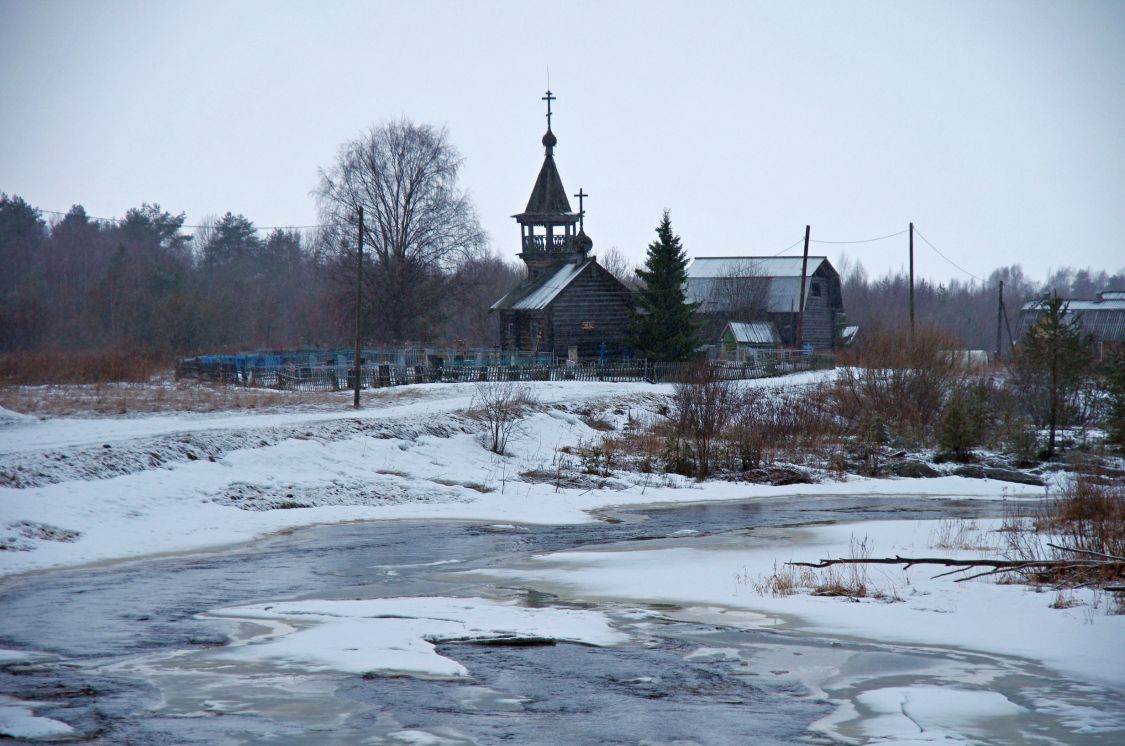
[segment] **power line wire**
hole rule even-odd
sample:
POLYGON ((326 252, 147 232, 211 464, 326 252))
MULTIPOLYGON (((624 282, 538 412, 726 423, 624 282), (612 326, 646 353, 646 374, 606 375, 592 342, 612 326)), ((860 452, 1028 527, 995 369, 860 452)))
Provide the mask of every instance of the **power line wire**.
POLYGON ((802 237, 792 244, 784 249, 772 255, 774 257, 780 256, 785 253, 799 245, 803 244, 804 238, 802 237))
POLYGON ((810 243, 835 244, 858 244, 874 242, 896 237, 907 233, 909 229, 903 229, 903 230, 890 234, 882 236, 857 240, 843 241, 824 240, 816 239, 810 239, 810 243))
POLYGON ((914 226, 914 233, 917 235, 932 249, 942 258, 951 265, 967 275, 987 285, 987 280, 967 270, 955 262, 943 253, 918 230, 917 225, 914 226))

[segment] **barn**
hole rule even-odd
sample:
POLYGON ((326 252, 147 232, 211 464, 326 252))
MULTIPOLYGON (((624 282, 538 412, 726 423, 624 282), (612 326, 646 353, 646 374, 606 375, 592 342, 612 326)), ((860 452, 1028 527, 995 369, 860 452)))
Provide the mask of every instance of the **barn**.
MULTIPOLYGON (((1094 299, 1074 299, 1065 301, 1065 318, 1076 323, 1084 332, 1089 334, 1094 338, 1096 355, 1100 360, 1107 351, 1125 346, 1125 290, 1108 290, 1098 293, 1094 299)), ((1028 329, 1036 323, 1046 307, 1047 299, 1040 299, 1025 303, 1021 308, 1018 323, 1018 338, 1022 340, 1028 329)))
POLYGON ((808 256, 805 271, 803 318, 801 284, 803 257, 740 256, 736 257, 698 257, 688 266, 685 291, 688 301, 697 304, 705 338, 715 338, 728 322, 772 322, 783 345, 789 346, 810 345, 819 350, 833 350, 841 347, 841 337, 846 322, 839 274, 825 256, 808 256), (798 325, 802 328, 801 339, 796 340, 798 325))
POLYGON ((591 252, 594 243, 584 231, 584 200, 588 195, 579 190, 579 212, 573 212, 556 165, 553 153, 557 140, 551 129, 550 103, 555 99, 548 90, 548 129, 542 140, 545 150, 545 158, 524 211, 513 216, 520 226, 520 258, 527 266, 527 274, 519 284, 490 307, 499 318, 501 350, 567 357, 619 356, 625 352, 632 298, 628 289, 600 264, 591 252))

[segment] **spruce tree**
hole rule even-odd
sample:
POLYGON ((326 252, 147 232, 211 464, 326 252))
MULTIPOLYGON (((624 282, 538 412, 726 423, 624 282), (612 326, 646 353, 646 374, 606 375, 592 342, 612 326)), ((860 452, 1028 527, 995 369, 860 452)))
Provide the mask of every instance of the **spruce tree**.
POLYGON ((693 314, 697 305, 686 302, 685 291, 687 257, 680 243, 680 237, 673 234, 669 211, 665 210, 656 231, 659 238, 648 246, 645 268, 636 272, 646 285, 636 296, 637 310, 631 318, 630 343, 636 355, 656 361, 673 362, 686 360, 693 355, 696 344, 693 314))

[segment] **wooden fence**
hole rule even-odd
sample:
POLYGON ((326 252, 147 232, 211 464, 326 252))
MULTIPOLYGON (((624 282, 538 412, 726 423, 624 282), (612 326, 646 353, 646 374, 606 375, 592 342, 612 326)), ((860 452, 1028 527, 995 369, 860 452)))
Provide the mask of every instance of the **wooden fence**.
MULTIPOLYGON (((604 363, 517 365, 398 366, 389 364, 366 365, 361 367, 360 380, 361 388, 379 388, 414 384, 513 381, 559 381, 668 383, 683 381, 700 363, 664 363, 636 360, 604 363)), ((346 391, 355 386, 351 368, 344 366, 265 366, 242 368, 220 364, 211 366, 190 366, 177 369, 177 378, 188 378, 270 389, 304 391, 346 391)), ((803 355, 798 351, 781 350, 772 355, 741 363, 709 362, 714 375, 721 380, 740 380, 779 375, 800 371, 834 367, 830 356, 803 355)))

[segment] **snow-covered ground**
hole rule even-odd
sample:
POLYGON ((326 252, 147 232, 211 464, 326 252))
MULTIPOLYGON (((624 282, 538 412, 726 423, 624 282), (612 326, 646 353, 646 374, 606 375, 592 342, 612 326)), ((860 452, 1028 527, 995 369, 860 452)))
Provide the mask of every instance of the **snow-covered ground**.
MULTIPOLYGON (((631 383, 537 383, 533 388, 546 407, 528 418, 503 458, 481 447, 478 424, 463 414, 475 395, 473 385, 426 386, 365 395, 365 409, 228 414, 46 419, 0 416, 0 545, 0 575, 232 545, 292 527, 357 520, 450 519, 513 523, 575 523, 596 520, 590 512, 610 506, 816 495, 900 495, 1011 500, 1040 498, 1044 488, 960 477, 925 479, 862 479, 783 487, 621 474, 577 487, 547 479, 565 447, 592 442, 600 433, 584 422, 592 416, 619 425, 672 388, 631 383)), ((648 602, 673 603, 730 624, 779 625, 827 636, 949 648, 1039 661, 1082 685, 1125 691, 1125 616, 1108 616, 1088 592, 1076 592, 1077 607, 1050 609, 1051 596, 1020 586, 930 578, 931 568, 871 570, 872 584, 887 598, 856 602, 807 594, 774 596, 757 589, 781 562, 847 555, 854 533, 865 537, 871 555, 933 553, 935 522, 883 522, 767 530, 728 544, 687 536, 629 551, 573 551, 539 557, 493 575, 630 610, 648 602)), ((211 615, 243 620, 261 633, 210 654, 238 661, 351 672, 382 671, 457 677, 467 673, 462 665, 435 652, 434 641, 512 636, 540 636, 595 645, 615 645, 629 640, 603 612, 557 608, 531 609, 487 599, 403 598, 357 601, 309 600, 214 610, 211 615)), ((988 680, 962 671, 960 685, 889 684, 857 693, 823 729, 839 734, 848 721, 865 738, 898 743, 940 740, 979 742, 974 723, 1016 718, 1030 706, 988 689, 988 680)), ((0 701, 0 722, 9 732, 65 734, 62 723, 34 715, 34 702, 0 701)), ((1035 706, 1069 713, 1093 732, 1125 732, 1125 715, 1047 697, 1035 706)), ((830 691, 842 685, 840 665, 801 671, 801 682, 830 691)), ((748 382, 751 386, 790 386, 816 382, 830 372, 748 382)), ((738 654, 701 648, 701 657, 738 654)))
MULTIPOLYGON (((930 479, 864 479, 796 487, 774 487, 721 482, 699 484, 677 477, 624 477, 606 482, 601 489, 570 488, 520 474, 550 472, 563 447, 593 441, 599 434, 573 412, 582 408, 619 423, 672 387, 632 383, 536 383, 533 388, 547 408, 529 418, 503 458, 480 446, 477 424, 458 414, 473 404, 473 385, 423 386, 365 395, 364 409, 239 415, 158 415, 123 418, 0 419, 0 484, 24 486, 0 486, 0 544, 13 551, 0 552, 0 576, 33 570, 239 544, 275 531, 320 523, 389 519, 446 519, 558 523, 591 521, 590 511, 608 506, 809 494, 914 494, 992 498, 1036 497, 1043 488, 953 477, 930 479)), ((751 386, 790 386, 813 382, 831 373, 819 372, 750 382, 751 386)))

